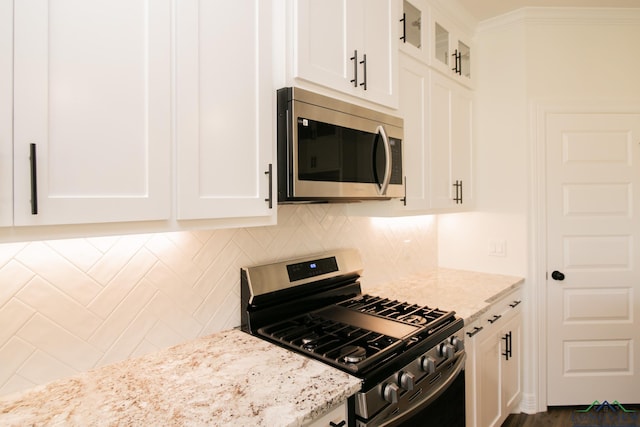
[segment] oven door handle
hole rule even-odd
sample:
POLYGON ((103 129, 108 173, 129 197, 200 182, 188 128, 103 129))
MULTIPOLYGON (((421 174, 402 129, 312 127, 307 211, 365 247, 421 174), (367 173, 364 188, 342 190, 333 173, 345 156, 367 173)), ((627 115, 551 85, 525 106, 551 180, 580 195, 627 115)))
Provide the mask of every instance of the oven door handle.
POLYGON ((408 408, 400 413, 396 417, 385 420, 380 426, 383 427, 397 426, 401 425, 405 418, 409 418, 415 415, 416 413, 432 403, 436 399, 448 388, 449 388, 456 379, 458 375, 462 372, 466 358, 466 353, 464 353, 460 356, 459 356, 447 380, 442 383, 429 392, 426 396, 418 400, 417 404, 408 408))
POLYGON ((384 146, 386 159, 385 164, 385 170, 384 177, 382 181, 378 187, 378 195, 385 195, 389 184, 391 179, 392 161, 390 142, 385 130, 383 126, 379 125, 377 128, 376 133, 380 135, 382 139, 384 146))

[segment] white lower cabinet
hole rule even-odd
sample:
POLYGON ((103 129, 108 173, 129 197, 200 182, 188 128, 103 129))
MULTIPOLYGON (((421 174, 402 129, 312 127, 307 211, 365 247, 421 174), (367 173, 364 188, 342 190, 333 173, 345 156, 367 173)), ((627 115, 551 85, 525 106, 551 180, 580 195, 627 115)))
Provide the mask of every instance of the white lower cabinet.
POLYGON ((304 426, 306 427, 347 427, 347 407, 346 403, 343 403, 321 417, 312 421, 304 426))
POLYGON ((469 356, 466 365, 465 377, 467 390, 466 397, 467 427, 485 427, 500 426, 509 414, 517 408, 521 399, 522 353, 521 337, 522 325, 522 317, 520 308, 521 294, 517 292, 495 304, 483 318, 466 329, 466 348, 469 356))

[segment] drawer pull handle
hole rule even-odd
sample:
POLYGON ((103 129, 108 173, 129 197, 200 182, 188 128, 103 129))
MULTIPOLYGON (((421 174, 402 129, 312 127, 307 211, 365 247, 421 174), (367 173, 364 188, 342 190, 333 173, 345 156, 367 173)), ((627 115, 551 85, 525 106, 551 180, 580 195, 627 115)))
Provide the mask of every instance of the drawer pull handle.
POLYGON ((345 422, 344 420, 337 423, 332 422, 334 421, 330 421, 329 425, 332 427, 342 427, 346 425, 346 421, 345 422))
POLYGON ((521 303, 521 300, 516 300, 512 303, 508 305, 512 308, 515 308, 517 306, 521 303))
POLYGON ((502 317, 502 315, 494 315, 492 319, 488 319, 488 322, 492 324, 502 317))
POLYGON ((483 331, 483 327, 476 327, 478 326, 474 327, 473 331, 469 332, 467 332, 467 336, 471 338, 472 337, 479 333, 482 329, 483 331))

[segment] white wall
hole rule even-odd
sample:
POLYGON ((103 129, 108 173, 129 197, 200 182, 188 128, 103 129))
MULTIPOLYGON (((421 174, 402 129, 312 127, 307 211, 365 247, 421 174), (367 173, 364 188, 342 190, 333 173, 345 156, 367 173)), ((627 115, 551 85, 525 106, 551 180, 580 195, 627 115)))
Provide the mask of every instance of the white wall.
POLYGON ((540 288, 547 282, 534 283, 535 272, 546 267, 536 265, 534 237, 539 231, 534 224, 536 178, 535 173, 535 117, 532 113, 538 105, 579 105, 580 101, 618 103, 640 102, 640 91, 638 43, 640 39, 640 13, 636 11, 577 9, 532 9, 518 11, 480 24, 477 39, 475 66, 477 70, 476 131, 476 166, 477 210, 471 213, 439 217, 439 257, 441 266, 516 274, 526 276, 525 289, 526 297, 524 335, 525 357, 523 410, 531 412, 544 409, 544 372, 538 371, 538 359, 543 360, 547 356, 538 353, 540 342, 545 340, 543 302, 538 300, 540 288), (506 241, 506 257, 487 257, 489 239, 506 241))
POLYGON ((360 250, 364 265, 363 283, 370 285, 383 283, 396 277, 434 268, 437 264, 436 217, 427 216, 396 219, 382 219, 345 216, 345 205, 279 206, 278 226, 30 242, 0 245, 0 396, 130 357, 139 355, 240 324, 239 270, 241 266, 259 264, 342 247, 354 247, 360 250))

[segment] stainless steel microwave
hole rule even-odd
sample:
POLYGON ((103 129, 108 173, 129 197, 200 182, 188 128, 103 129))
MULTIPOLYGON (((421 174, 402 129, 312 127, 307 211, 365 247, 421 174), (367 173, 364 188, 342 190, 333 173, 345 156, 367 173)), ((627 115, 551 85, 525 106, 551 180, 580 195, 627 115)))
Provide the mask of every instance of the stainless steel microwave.
POLYGON ((403 119, 295 87, 287 87, 277 91, 277 115, 278 198, 280 203, 303 202, 342 201, 400 198, 405 196, 402 160, 403 119))

